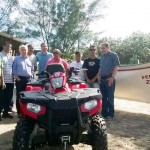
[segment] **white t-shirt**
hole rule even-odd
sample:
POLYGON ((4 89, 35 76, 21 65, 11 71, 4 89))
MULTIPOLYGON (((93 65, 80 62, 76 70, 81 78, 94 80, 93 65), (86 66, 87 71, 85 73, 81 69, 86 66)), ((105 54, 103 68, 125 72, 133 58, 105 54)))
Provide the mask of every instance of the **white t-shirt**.
MULTIPOLYGON (((74 67, 75 71, 77 69, 82 69, 83 64, 84 62, 83 61, 77 62, 75 61, 71 63, 70 66, 70 67, 74 67)), ((83 71, 79 71, 78 75, 74 75, 76 74, 72 73, 71 77, 80 77, 84 80, 85 79, 84 74, 84 72, 83 71)))

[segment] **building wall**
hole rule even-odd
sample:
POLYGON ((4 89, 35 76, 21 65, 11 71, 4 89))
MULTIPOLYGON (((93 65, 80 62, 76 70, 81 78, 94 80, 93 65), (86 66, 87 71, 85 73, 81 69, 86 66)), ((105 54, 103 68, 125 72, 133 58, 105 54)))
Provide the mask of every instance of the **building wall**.
POLYGON ((15 55, 18 55, 19 53, 19 46, 23 44, 25 44, 27 43, 20 40, 19 42, 19 40, 15 40, 12 38, 5 37, 1 35, 0 36, 0 51, 2 51, 3 47, 3 43, 7 41, 11 42, 12 44, 12 48, 14 52, 15 50, 15 55))

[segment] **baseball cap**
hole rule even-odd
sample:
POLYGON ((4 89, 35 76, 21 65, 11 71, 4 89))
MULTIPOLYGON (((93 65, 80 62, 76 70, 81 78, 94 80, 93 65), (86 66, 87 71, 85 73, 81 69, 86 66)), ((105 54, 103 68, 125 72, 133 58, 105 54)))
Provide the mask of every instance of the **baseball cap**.
POLYGON ((52 52, 55 53, 61 54, 61 51, 59 49, 56 49, 52 52))

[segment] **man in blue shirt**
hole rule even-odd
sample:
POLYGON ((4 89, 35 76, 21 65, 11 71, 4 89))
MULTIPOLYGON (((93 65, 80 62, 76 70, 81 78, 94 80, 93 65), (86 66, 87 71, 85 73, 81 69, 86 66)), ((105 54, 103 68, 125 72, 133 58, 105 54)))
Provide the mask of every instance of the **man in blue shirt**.
POLYGON ((100 89, 103 97, 102 100, 102 116, 105 118, 113 118, 114 116, 114 101, 115 83, 115 76, 119 68, 120 62, 117 54, 111 51, 110 51, 108 43, 104 43, 101 45, 102 55, 100 59, 99 79, 100 83, 100 89))
POLYGON ((48 48, 46 44, 47 43, 42 43, 41 46, 41 52, 38 52, 36 56, 36 60, 39 64, 38 65, 38 72, 40 73, 45 70, 45 66, 47 61, 52 58, 53 58, 53 54, 49 52, 48 53, 48 48))
POLYGON ((25 91, 26 85, 29 81, 31 77, 33 77, 34 70, 34 66, 31 59, 28 56, 27 58, 28 50, 27 46, 23 45, 22 44, 19 48, 20 54, 20 56, 17 56, 14 61, 13 66, 13 74, 16 80, 16 105, 18 116, 19 117, 21 117, 21 114, 19 104, 19 93, 23 91, 25 91))

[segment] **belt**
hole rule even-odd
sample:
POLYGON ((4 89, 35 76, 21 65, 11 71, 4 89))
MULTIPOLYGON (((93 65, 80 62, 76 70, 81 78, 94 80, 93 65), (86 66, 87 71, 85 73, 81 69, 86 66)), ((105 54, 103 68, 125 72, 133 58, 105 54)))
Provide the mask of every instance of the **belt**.
POLYGON ((18 75, 19 78, 26 79, 30 79, 31 77, 19 76, 18 75))
POLYGON ((111 74, 109 75, 101 76, 101 79, 105 80, 111 77, 113 75, 111 74))

